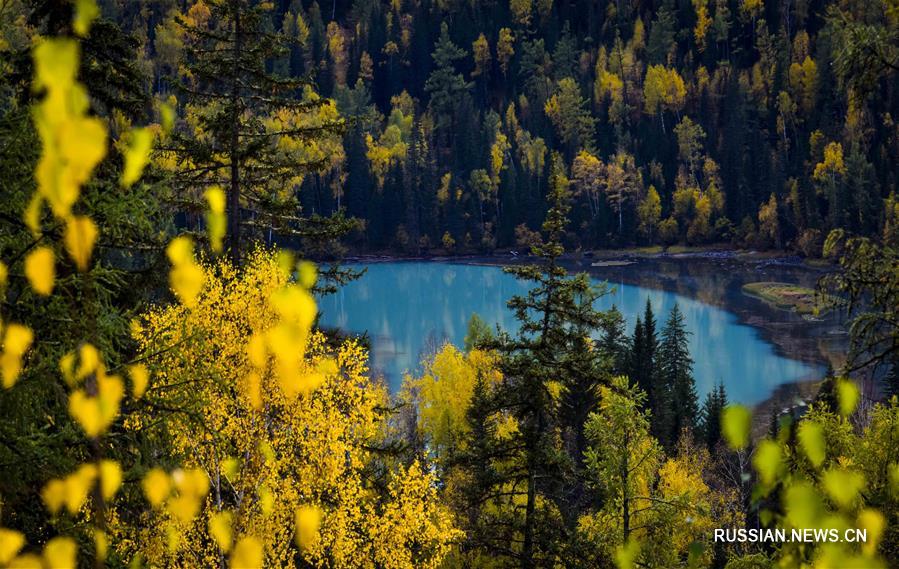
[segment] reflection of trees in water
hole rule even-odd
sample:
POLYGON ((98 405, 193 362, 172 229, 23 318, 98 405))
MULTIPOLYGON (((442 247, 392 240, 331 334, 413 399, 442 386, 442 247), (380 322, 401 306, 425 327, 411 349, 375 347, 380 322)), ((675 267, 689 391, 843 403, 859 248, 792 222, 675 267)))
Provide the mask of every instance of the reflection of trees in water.
POLYGON ((809 321, 794 313, 776 309, 757 299, 748 297, 741 292, 742 285, 750 282, 769 281, 788 282, 813 289, 823 272, 804 267, 766 262, 747 262, 735 260, 695 258, 641 259, 629 266, 595 268, 583 263, 572 269, 583 270, 588 269, 595 278, 669 291, 736 313, 741 323, 756 327, 764 338, 773 344, 779 355, 819 364, 828 362, 835 366, 842 362, 846 349, 846 338, 842 326, 833 314, 816 321, 809 321))

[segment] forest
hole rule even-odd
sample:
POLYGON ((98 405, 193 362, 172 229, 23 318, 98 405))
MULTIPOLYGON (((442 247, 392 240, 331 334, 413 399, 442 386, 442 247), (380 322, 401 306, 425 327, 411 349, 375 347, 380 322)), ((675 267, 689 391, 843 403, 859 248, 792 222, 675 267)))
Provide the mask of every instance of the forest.
POLYGON ((899 568, 899 128, 894 121, 899 83, 899 5, 896 0, 430 1, 348 2, 225 0, 0 0, 0 567, 50 569, 83 567, 560 568, 899 568), (827 259, 815 296, 822 309, 840 312, 848 337, 844 365, 819 379, 809 405, 760 421, 757 410, 730 399, 723 383, 700 398, 682 308, 656 314, 648 301, 630 333, 620 310, 595 308, 612 287, 565 268, 570 254, 597 248, 724 245, 827 259), (370 337, 319 326, 317 303, 363 275, 338 261, 349 254, 490 254, 501 248, 526 252, 526 260, 503 268, 529 288, 507 301, 518 327, 503 330, 472 314, 463 345, 441 344, 393 391, 370 368, 370 337), (862 532, 865 539, 721 541, 714 530, 726 529, 862 532))

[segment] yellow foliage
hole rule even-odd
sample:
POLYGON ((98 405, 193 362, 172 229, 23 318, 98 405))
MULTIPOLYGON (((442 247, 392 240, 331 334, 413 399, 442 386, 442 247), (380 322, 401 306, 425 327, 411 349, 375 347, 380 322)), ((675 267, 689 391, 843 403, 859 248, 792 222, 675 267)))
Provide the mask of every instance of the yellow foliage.
POLYGON ((141 176, 145 167, 149 162, 150 154, 152 147, 154 135, 153 131, 148 127, 132 129, 129 134, 129 143, 127 148, 124 153, 124 167, 122 172, 121 183, 123 187, 127 188, 134 184, 141 176))
POLYGON ((87 216, 73 216, 68 219, 64 234, 64 242, 66 249, 70 256, 75 262, 78 269, 82 271, 86 271, 88 266, 94 245, 98 235, 98 229, 94 222, 87 216))
POLYGON ((0 565, 6 565, 14 558, 25 544, 24 535, 20 532, 10 529, 0 528, 0 565))
POLYGON ((208 210, 206 214, 207 232, 212 250, 219 253, 222 249, 222 245, 226 232, 226 218, 225 214, 226 204, 226 197, 222 188, 217 185, 206 190, 204 195, 207 201, 208 206, 208 210))
POLYGON ((201 268, 195 264, 193 257, 193 244, 190 238, 182 236, 171 241, 166 250, 169 259, 173 266, 169 276, 170 286, 182 303, 188 307, 193 306, 203 286, 204 274, 201 268))
POLYGON ((78 546, 74 539, 65 537, 58 537, 50 540, 45 547, 43 552, 43 556, 46 566, 55 569, 75 569, 76 565, 77 552, 78 546))
MULTIPOLYGON (((386 429, 381 410, 387 401, 384 389, 368 382, 365 351, 355 342, 348 342, 332 352, 321 334, 309 332, 315 313, 315 301, 303 286, 289 281, 293 271, 282 269, 278 256, 264 250, 250 254, 239 273, 226 261, 201 268, 205 284, 192 309, 180 304, 155 308, 144 315, 133 331, 153 377, 154 389, 143 398, 165 406, 189 407, 192 413, 170 415, 164 426, 176 459, 206 481, 222 502, 221 507, 208 500, 185 504, 183 487, 170 499, 168 477, 158 470, 144 479, 144 490, 155 509, 135 525, 118 524, 112 528, 113 541, 124 559, 139 553, 150 565, 215 564, 222 552, 210 532, 210 517, 224 510, 233 512, 233 533, 258 538, 266 566, 288 565, 298 555, 314 566, 359 567, 376 558, 387 567, 435 567, 457 534, 443 505, 434 496, 434 474, 423 468, 390 467, 390 496, 380 497, 369 487, 366 473, 374 458, 369 449, 377 446, 386 429), (308 532, 311 516, 298 516, 301 506, 321 505, 319 537, 299 549, 296 538, 308 532), (291 385, 281 381, 285 366, 299 374, 291 385)), ((303 284, 310 284, 315 277, 307 268, 299 271, 303 284)), ((134 429, 149 429, 150 420, 134 420, 134 429)), ((238 558, 237 544, 230 553, 238 558)))
POLYGON ((39 294, 46 296, 51 294, 54 286, 55 274, 55 261, 53 252, 51 248, 44 246, 36 249, 29 253, 24 262, 24 268, 25 274, 32 288, 39 294))
POLYGON ((0 354, 0 375, 2 375, 2 384, 5 389, 11 388, 15 383, 22 368, 22 358, 33 342, 33 334, 30 328, 17 323, 8 323, 3 330, 2 356, 0 354))
POLYGON ((496 354, 474 349, 467 355, 451 344, 445 344, 437 354, 424 364, 425 372, 421 378, 414 379, 407 377, 404 389, 418 392, 418 410, 421 430, 425 433, 435 454, 440 458, 445 451, 464 450, 464 442, 469 429, 466 413, 469 408, 477 379, 482 376, 490 385, 502 378, 496 369, 497 359, 496 354))

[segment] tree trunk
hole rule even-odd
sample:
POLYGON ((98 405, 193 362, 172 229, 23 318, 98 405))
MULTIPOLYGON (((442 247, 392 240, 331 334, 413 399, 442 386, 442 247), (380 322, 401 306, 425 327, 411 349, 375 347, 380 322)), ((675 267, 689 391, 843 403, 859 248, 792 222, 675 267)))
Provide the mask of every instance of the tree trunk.
POLYGON ((228 194, 228 244, 231 261, 236 268, 240 262, 240 202, 239 141, 238 137, 239 103, 240 94, 238 76, 238 62, 240 55, 241 47, 240 10, 238 6, 234 14, 234 31, 235 37, 233 46, 234 70, 231 98, 232 112, 231 137, 229 150, 230 156, 230 186, 228 194))

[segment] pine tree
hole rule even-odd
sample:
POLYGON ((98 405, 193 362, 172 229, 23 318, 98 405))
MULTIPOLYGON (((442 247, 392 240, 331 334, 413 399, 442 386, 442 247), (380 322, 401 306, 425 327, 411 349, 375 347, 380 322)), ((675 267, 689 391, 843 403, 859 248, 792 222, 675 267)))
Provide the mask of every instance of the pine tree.
POLYGON ((522 449, 522 475, 526 486, 525 515, 522 524, 521 566, 525 568, 543 565, 541 558, 559 538, 554 529, 539 523, 538 503, 561 505, 562 491, 574 465, 561 447, 556 433, 560 430, 572 432, 575 443, 575 463, 585 446, 583 428, 587 416, 596 408, 599 386, 605 376, 602 372, 600 351, 594 349, 590 333, 600 327, 604 316, 592 306, 603 292, 594 287, 586 273, 570 277, 559 261, 564 249, 562 242, 569 209, 568 182, 559 156, 552 160, 551 205, 542 228, 545 239, 533 247, 533 252, 541 261, 539 265, 513 266, 505 270, 532 285, 526 295, 513 297, 508 304, 519 323, 519 332, 513 337, 506 334, 500 338, 497 347, 502 357, 500 367, 505 379, 502 399, 518 421, 517 439, 522 449))
POLYGON ((425 90, 430 96, 430 106, 437 118, 437 126, 441 128, 452 127, 455 123, 455 115, 460 106, 462 98, 467 96, 472 86, 471 82, 466 82, 462 74, 457 72, 455 68, 456 61, 465 57, 466 51, 453 43, 449 36, 447 23, 443 22, 440 29, 440 35, 432 55, 436 67, 431 73, 424 85, 425 90))
MULTIPOLYGON (((597 345, 611 365, 611 371, 613 375, 626 374, 628 367, 628 342, 626 334, 624 317, 615 305, 607 312, 607 317, 601 325, 601 334, 597 345)), ((639 327, 642 329, 642 322, 639 327)))
POLYGON ((692 370, 693 361, 689 355, 688 337, 690 333, 686 329, 684 317, 676 303, 670 313, 662 334, 662 338, 659 349, 657 390, 665 394, 670 402, 669 424, 664 426, 668 432, 660 432, 660 440, 667 448, 673 448, 683 429, 694 429, 698 410, 698 402, 692 370))
POLYGON ((708 449, 712 451, 721 439, 721 413, 728 403, 725 389, 723 383, 719 383, 713 390, 708 393, 700 411, 699 420, 697 427, 700 438, 705 444, 708 449))
POLYGON ((213 0, 206 3, 211 17, 202 19, 177 18, 186 39, 182 63, 188 78, 175 84, 182 97, 192 129, 178 129, 168 150, 176 165, 173 180, 179 207, 190 212, 203 208, 196 190, 217 185, 225 188, 227 197, 227 245, 232 262, 239 265, 243 234, 251 232, 258 236, 270 230, 312 242, 330 241, 352 229, 352 224, 340 214, 328 219, 319 215, 300 217, 297 194, 304 175, 324 170, 333 158, 327 147, 339 145, 344 125, 331 101, 317 96, 309 79, 282 77, 269 71, 269 61, 287 54, 293 39, 269 29, 269 4, 252 0, 213 0))

